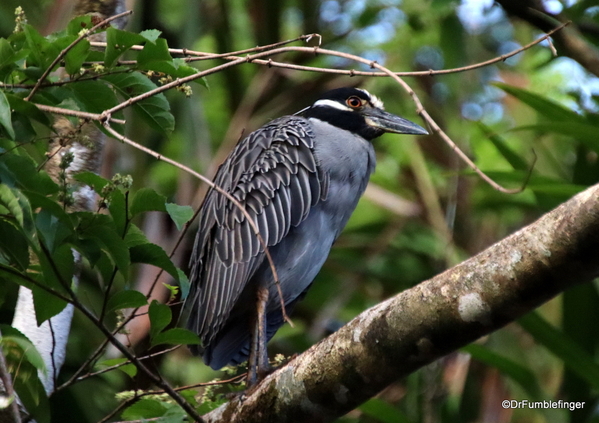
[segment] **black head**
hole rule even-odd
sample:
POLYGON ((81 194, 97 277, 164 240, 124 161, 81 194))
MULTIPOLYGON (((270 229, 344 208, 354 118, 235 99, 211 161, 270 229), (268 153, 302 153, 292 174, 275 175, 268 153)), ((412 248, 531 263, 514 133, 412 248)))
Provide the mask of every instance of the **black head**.
POLYGON ((351 87, 345 87, 332 90, 325 93, 310 107, 300 112, 305 118, 315 118, 326 122, 330 124, 357 134, 368 140, 372 140, 386 132, 421 135, 428 134, 426 130, 418 125, 398 116, 385 112, 382 101, 365 90, 351 87))

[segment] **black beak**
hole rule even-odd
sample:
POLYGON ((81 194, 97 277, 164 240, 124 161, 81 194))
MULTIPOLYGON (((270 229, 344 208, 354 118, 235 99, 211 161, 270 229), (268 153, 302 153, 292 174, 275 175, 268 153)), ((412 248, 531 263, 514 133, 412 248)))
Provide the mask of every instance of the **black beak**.
POLYGON ((363 110, 362 113, 368 125, 374 128, 376 128, 385 132, 401 134, 423 135, 427 135, 428 131, 413 122, 387 112, 378 108, 368 107, 363 110))

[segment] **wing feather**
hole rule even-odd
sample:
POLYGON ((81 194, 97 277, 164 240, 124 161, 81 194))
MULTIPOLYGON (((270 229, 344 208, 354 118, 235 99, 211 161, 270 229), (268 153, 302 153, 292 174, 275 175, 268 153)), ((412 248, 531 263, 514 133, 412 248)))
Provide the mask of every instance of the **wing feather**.
MULTIPOLYGON (((299 225, 307 216, 311 207, 326 196, 329 177, 320 170, 314 152, 313 135, 310 124, 306 119, 296 116, 289 116, 275 120, 254 132, 240 142, 220 167, 213 182, 239 201, 256 225, 267 246, 276 245, 289 231, 291 227, 299 225)), ((188 328, 199 334, 204 347, 208 346, 225 324, 241 293, 265 258, 264 248, 259 242, 243 212, 218 191, 210 189, 201 208, 199 226, 190 263, 190 276, 191 290, 187 300, 189 309, 188 328)))

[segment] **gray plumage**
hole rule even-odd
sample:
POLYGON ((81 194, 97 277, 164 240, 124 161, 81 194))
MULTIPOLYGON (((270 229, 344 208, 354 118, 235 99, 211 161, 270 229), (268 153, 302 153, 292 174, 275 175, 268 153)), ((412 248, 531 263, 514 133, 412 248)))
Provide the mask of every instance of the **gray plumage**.
MULTIPOLYGON (((375 166, 375 154, 370 140, 386 131, 406 133, 427 133, 423 129, 412 123, 382 111, 380 101, 363 90, 344 88, 327 93, 301 116, 286 116, 272 121, 240 141, 219 169, 214 182, 241 203, 257 225, 275 264, 287 314, 304 295, 326 259, 332 245, 344 227, 364 191, 375 166), (364 103, 360 110, 351 108, 348 98, 357 98, 364 103), (390 117, 394 118, 392 128, 377 124, 390 117)), ((269 340, 283 323, 279 296, 265 252, 242 211, 216 190, 210 189, 204 201, 200 215, 199 227, 190 262, 191 290, 187 300, 189 311, 187 327, 199 335, 203 345, 190 347, 193 352, 202 355, 205 363, 215 369, 245 361, 250 351, 250 326, 255 319, 257 286, 268 286, 269 294, 266 310, 266 336, 269 340)))

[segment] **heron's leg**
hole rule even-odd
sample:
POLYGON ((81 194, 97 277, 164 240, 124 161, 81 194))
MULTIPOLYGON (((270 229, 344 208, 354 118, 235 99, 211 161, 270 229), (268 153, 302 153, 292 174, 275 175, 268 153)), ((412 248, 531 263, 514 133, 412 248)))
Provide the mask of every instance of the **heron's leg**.
POLYGON ((266 375, 269 369, 269 365, 267 348, 266 329, 266 306, 269 294, 268 288, 260 286, 257 291, 257 303, 255 320, 252 329, 252 333, 247 384, 248 389, 253 386, 266 375))

